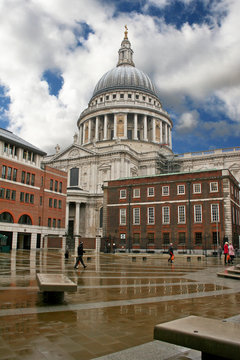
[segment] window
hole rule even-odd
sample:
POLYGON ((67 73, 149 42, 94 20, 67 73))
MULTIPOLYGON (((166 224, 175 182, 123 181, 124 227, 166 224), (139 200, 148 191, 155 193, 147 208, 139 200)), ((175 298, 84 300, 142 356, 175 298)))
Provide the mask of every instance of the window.
POLYGON ((178 195, 182 195, 185 194, 185 185, 178 185, 177 187, 177 191, 178 195))
POLYGON ((201 223, 202 221, 202 205, 194 205, 194 222, 197 223, 201 223))
POLYGON ((120 94, 120 98, 124 98, 124 94, 120 94))
POLYGON ((32 225, 32 221, 30 217, 28 217, 30 216, 25 214, 23 215, 19 218, 19 219, 18 223, 21 224, 32 225))
POLYGON ((218 232, 213 232, 212 235, 212 242, 215 246, 216 245, 218 244, 219 234, 218 232))
POLYGON ((62 193, 62 182, 59 182, 59 193, 62 193))
POLYGON ((154 187, 148 187, 147 190, 148 197, 153 197, 154 195, 154 187))
POLYGON ((137 98, 135 99, 139 99, 139 95, 137 93, 135 97, 137 98))
POLYGON ((29 203, 29 193, 25 193, 25 203, 29 203))
POLYGON ((24 192, 20 192, 20 202, 24 202, 24 192))
POLYGON ((169 245, 170 241, 170 237, 169 233, 163 233, 163 244, 165 245, 169 245))
POLYGON ((121 210, 120 208, 120 225, 126 225, 126 209, 122 208, 121 210))
POLYGON ((51 227, 51 218, 48 218, 48 227, 51 227))
POLYGON ((7 168, 4 164, 2 167, 2 178, 5 179, 6 178, 7 168))
POLYGON ((73 168, 71 169, 70 170, 70 186, 78 186, 79 180, 79 169, 77 168, 73 168))
POLYGON ((152 243, 150 244, 154 243, 154 233, 148 233, 147 236, 148 242, 149 244, 152 243))
POLYGON ((42 199, 43 199, 41 195, 40 197, 40 205, 42 205, 42 199))
POLYGON ((56 228, 56 219, 53 219, 52 226, 54 228, 56 228))
POLYGON ((59 200, 58 208, 61 209, 62 207, 62 200, 59 200))
POLYGON ((139 198, 140 196, 140 190, 138 187, 137 189, 133 189, 133 197, 135 198, 139 198))
POLYGON ((106 100, 109 100, 109 95, 106 95, 106 100))
POLYGON ((35 174, 32 174, 31 177, 31 185, 34 186, 35 184, 35 174))
POLYGON ((5 195, 5 189, 4 188, 0 188, 0 198, 2 198, 3 199, 5 195))
POLYGON ((15 222, 13 220, 13 218, 11 214, 7 212, 4 212, 0 214, 0 222, 4 222, 11 223, 15 222))
POLYGON ((27 157, 27 151, 25 150, 23 150, 23 159, 26 159, 27 157))
POLYGON ((202 245, 202 232, 196 232, 195 235, 195 244, 198 245, 202 245))
POLYGON ((57 227, 60 228, 61 228, 61 219, 58 219, 57 223, 57 227))
POLYGON ((170 208, 167 206, 166 206, 162 208, 162 223, 165 224, 169 224, 170 222, 170 208))
POLYGON ((149 207, 148 210, 148 224, 154 224, 155 222, 155 218, 154 209, 155 211, 154 207, 149 207))
POLYGON ((55 192, 59 191, 58 190, 58 182, 59 181, 55 180, 54 189, 55 192))
POLYGON ((30 173, 27 172, 26 179, 26 184, 29 185, 30 183, 30 173))
POLYGON ((162 196, 168 196, 169 194, 169 186, 163 186, 162 189, 162 196))
POLYGON ((113 94, 113 99, 116 99, 116 94, 113 94))
POLYGON ((6 199, 8 199, 9 201, 10 197, 10 189, 6 189, 6 199))
POLYGON ((140 223, 140 208, 133 208, 133 224, 135 225, 139 225, 140 223))
POLYGON ((54 199, 54 208, 57 208, 57 199, 54 199))
POLYGON ((133 236, 133 243, 135 244, 139 244, 140 242, 140 234, 138 233, 134 233, 133 236))
POLYGON ((179 242, 179 244, 185 244, 186 242, 186 233, 184 232, 179 232, 178 236, 179 242))
POLYGON ((217 204, 211 204, 211 222, 219 222, 219 205, 217 204))
POLYGON ((34 202, 34 195, 32 194, 30 194, 30 203, 33 204, 34 202))
POLYGON ((50 179, 50 190, 53 190, 53 179, 50 179))
POLYGON ((7 175, 7 179, 10 180, 11 180, 12 176, 12 168, 10 167, 8 167, 7 175))
POLYGON ((211 182, 210 185, 210 192, 217 192, 218 190, 218 182, 211 182))
POLYGON ((49 198, 49 207, 52 208, 52 198, 49 198))
POLYGON ((41 217, 39 217, 38 220, 38 226, 41 226, 41 217))
POLYGON ((17 170, 15 167, 13 170, 13 181, 16 181, 17 179, 17 170))
POLYGON ((122 189, 124 190, 120 190, 120 199, 125 199, 126 197, 126 189, 122 189))
POLYGON ((25 183, 25 171, 22 171, 21 178, 21 183, 25 183))
POLYGON ((193 184, 193 193, 201 193, 201 184, 193 184))
POLYGON ((142 98, 144 102, 146 98, 146 97, 144 95, 142 98))
POLYGON ((179 207, 178 205, 178 223, 185 223, 186 219, 185 218, 185 207, 184 205, 180 205, 179 207))

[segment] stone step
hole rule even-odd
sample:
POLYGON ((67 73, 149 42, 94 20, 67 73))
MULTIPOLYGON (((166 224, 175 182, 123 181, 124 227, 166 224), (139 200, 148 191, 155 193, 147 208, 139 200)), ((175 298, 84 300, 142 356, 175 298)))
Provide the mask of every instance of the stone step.
POLYGON ((236 274, 233 270, 231 271, 230 269, 230 273, 228 269, 226 269, 222 272, 220 272, 216 274, 220 277, 223 277, 235 279, 240 280, 240 274, 237 272, 236 274))
POLYGON ((240 276, 240 268, 235 266, 234 266, 227 268, 227 271, 230 273, 239 274, 240 276))

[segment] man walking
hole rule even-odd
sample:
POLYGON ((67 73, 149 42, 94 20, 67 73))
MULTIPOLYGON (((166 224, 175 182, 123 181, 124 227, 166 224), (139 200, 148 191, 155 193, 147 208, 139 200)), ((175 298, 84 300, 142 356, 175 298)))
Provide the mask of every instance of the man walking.
POLYGON ((77 269, 80 261, 81 263, 84 268, 84 270, 87 266, 85 265, 82 256, 83 258, 83 254, 86 252, 83 250, 83 242, 81 241, 79 241, 79 244, 77 249, 78 255, 76 259, 76 263, 75 264, 74 269, 77 269))
POLYGON ((173 245, 171 242, 168 250, 169 256, 170 254, 168 261, 168 262, 172 263, 173 261, 173 254, 174 256, 173 249, 173 245))

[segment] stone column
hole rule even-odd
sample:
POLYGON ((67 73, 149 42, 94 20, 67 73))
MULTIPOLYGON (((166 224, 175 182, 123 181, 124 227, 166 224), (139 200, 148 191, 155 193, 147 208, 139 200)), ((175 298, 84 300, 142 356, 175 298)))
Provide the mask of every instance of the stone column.
POLYGON ((79 143, 81 146, 83 142, 82 135, 83 131, 83 127, 84 126, 80 125, 79 132, 79 143))
POLYGON ((135 112, 134 117, 134 135, 133 139, 135 140, 138 140, 137 130, 138 128, 138 116, 135 112))
POLYGON ((89 124, 88 131, 88 143, 92 142, 91 141, 91 133, 92 121, 93 120, 89 119, 88 124, 89 124))
POLYGON ((75 235, 79 235, 79 228, 80 212, 80 203, 75 203, 75 224, 74 228, 75 227, 74 231, 75 235))
POLYGON ((117 116, 118 115, 114 114, 114 134, 113 139, 116 139, 117 137, 117 116))
POLYGON ((155 142, 156 142, 156 122, 155 118, 152 118, 152 141, 155 142))
POLYGON ((97 142, 99 139, 99 118, 100 117, 96 116, 95 125, 95 141, 97 142))
POLYGON ((162 132, 162 121, 160 121, 160 143, 162 144, 163 143, 162 132))
POLYGON ((68 232, 68 228, 69 218, 69 202, 66 202, 66 208, 65 223, 65 227, 67 232, 68 232))
POLYGON ((31 236, 31 243, 30 248, 32 249, 36 249, 37 239, 37 234, 36 233, 32 233, 31 236))
POLYGON ((85 134, 86 128, 85 130, 86 126, 86 122, 84 122, 83 125, 83 133, 82 144, 86 143, 85 142, 85 134))
POLYGON ((172 150, 172 134, 171 127, 169 127, 169 145, 172 150))
POLYGON ((124 114, 124 138, 127 139, 127 114, 124 114))
POLYGON ((148 140, 147 135, 147 117, 148 116, 144 115, 144 120, 143 118, 144 122, 144 140, 147 141, 148 140))
POLYGON ((15 249, 13 250, 17 249, 17 238, 18 234, 15 230, 12 235, 12 250, 15 249))
POLYGON ((104 131, 103 140, 107 140, 107 132, 108 118, 107 114, 105 114, 104 117, 104 131))

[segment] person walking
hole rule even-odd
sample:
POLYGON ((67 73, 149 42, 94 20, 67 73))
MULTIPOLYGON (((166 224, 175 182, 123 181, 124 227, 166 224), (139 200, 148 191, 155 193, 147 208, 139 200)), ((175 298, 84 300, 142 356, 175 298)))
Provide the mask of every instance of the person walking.
POLYGON ((173 251, 173 245, 171 242, 168 250, 169 256, 168 262, 172 263, 173 261, 174 252, 173 251))
POLYGON ((79 244, 77 249, 78 255, 76 259, 76 263, 75 264, 74 269, 77 269, 80 261, 80 263, 81 263, 85 270, 86 266, 87 267, 84 263, 83 259, 83 255, 85 252, 83 249, 83 242, 81 241, 79 241, 79 244))
POLYGON ((224 247, 224 261, 226 265, 227 263, 228 249, 228 242, 225 242, 224 247))
POLYGON ((218 255, 221 260, 222 253, 222 249, 221 245, 219 245, 218 250, 218 255))
POLYGON ((229 261, 232 265, 233 264, 234 256, 235 258, 235 253, 232 243, 230 243, 229 246, 228 250, 230 258, 229 261))

